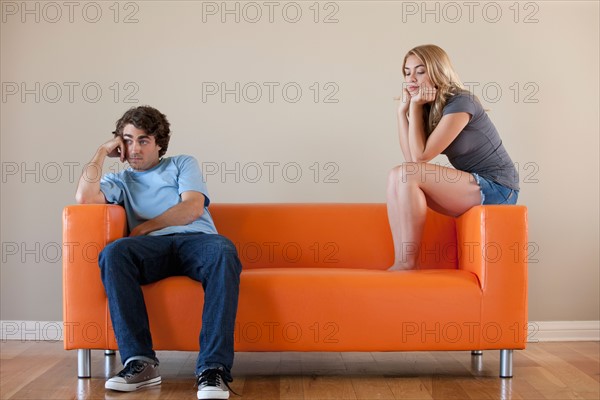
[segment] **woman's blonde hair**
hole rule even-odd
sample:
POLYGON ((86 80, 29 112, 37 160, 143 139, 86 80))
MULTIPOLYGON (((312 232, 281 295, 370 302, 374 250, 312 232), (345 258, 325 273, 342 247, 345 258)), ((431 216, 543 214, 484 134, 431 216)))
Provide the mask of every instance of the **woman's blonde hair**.
POLYGON ((462 92, 466 92, 463 85, 454 69, 446 52, 441 48, 435 45, 429 44, 415 47, 406 53, 401 70, 403 71, 408 57, 414 55, 424 63, 430 79, 437 90, 435 100, 424 107, 424 116, 427 136, 433 131, 441 119, 444 106, 450 97, 462 92))

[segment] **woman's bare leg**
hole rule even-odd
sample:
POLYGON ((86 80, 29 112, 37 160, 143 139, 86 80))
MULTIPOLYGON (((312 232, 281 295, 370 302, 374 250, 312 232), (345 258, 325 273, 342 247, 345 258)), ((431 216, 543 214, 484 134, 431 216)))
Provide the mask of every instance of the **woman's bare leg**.
POLYGON ((416 267, 420 248, 420 244, 428 206, 438 212, 452 216, 458 216, 474 206, 480 204, 481 200, 479 187, 470 173, 440 166, 435 164, 419 163, 405 163, 391 170, 388 181, 387 196, 388 217, 394 243, 395 258, 394 263, 389 270, 401 270, 412 269, 416 267))

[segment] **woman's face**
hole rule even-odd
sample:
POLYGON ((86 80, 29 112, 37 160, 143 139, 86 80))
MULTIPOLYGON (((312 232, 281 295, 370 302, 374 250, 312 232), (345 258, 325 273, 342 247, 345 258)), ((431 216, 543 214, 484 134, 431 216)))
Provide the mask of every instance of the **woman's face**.
POLYGON ((423 62, 419 58, 414 55, 409 55, 406 60, 404 72, 406 87, 411 96, 413 96, 419 92, 419 88, 423 87, 426 88, 434 88, 434 86, 430 79, 428 72, 423 62))

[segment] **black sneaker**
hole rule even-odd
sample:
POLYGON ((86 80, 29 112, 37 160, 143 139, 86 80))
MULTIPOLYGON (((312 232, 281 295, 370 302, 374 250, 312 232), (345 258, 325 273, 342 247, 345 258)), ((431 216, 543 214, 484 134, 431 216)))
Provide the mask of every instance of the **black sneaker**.
POLYGON ((115 376, 106 381, 105 388, 120 391, 124 391, 128 392, 137 390, 142 388, 161 384, 161 379, 157 363, 153 364, 139 360, 132 360, 115 376))
POLYGON ((207 369, 198 377, 197 386, 198 386, 197 397, 199 400, 206 399, 229 399, 229 389, 233 392, 227 383, 232 381, 232 379, 226 376, 222 370, 218 369, 207 369))

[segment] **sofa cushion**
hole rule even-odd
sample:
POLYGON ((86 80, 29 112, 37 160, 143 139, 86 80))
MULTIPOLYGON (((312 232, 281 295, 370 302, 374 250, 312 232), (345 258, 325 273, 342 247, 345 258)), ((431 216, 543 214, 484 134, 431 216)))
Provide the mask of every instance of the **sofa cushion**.
MULTIPOLYGON (((249 270, 242 272, 236 335, 236 351, 387 351, 407 349, 470 349, 479 346, 481 299, 482 295, 478 281, 474 274, 459 270, 440 270, 389 272, 360 269, 326 268, 267 268, 249 270)), ((202 286, 186 277, 173 277, 143 287, 156 349, 178 348, 195 351, 198 347, 197 332, 201 325, 201 312, 190 313, 190 310, 202 310, 202 286), (161 324, 153 324, 154 319, 161 324)))

